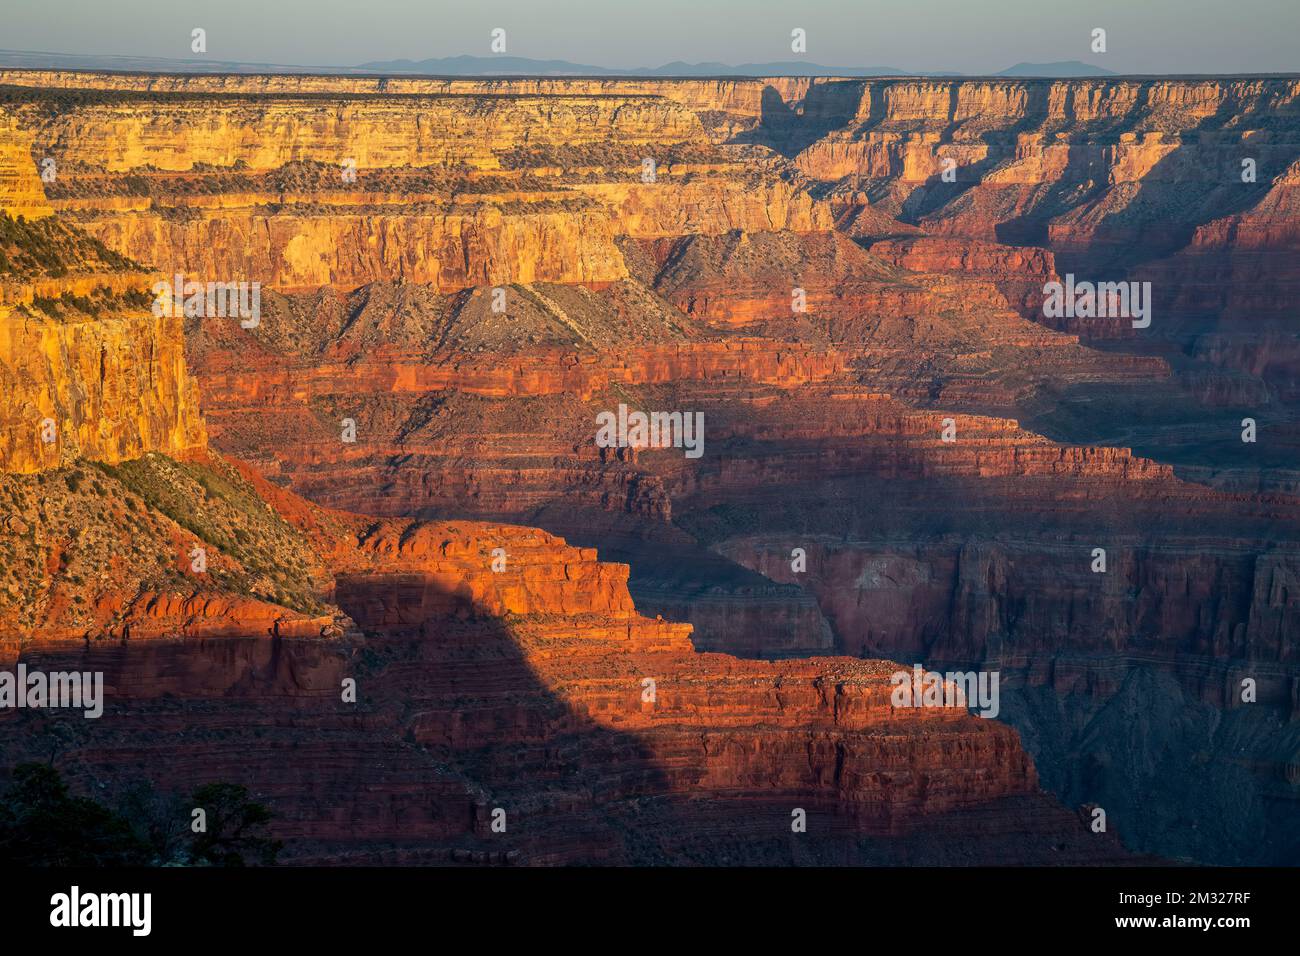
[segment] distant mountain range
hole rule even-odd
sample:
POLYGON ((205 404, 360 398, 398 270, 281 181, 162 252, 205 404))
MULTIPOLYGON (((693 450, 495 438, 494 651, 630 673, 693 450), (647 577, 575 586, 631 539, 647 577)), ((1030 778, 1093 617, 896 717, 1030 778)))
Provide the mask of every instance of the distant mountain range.
MULTIPOLYGON (((150 57, 92 55, 0 50, 0 67, 11 68, 168 72, 295 73, 354 74, 412 74, 446 76, 486 76, 490 75, 647 77, 764 76, 829 76, 852 77, 917 76, 953 77, 967 75, 950 71, 909 71, 890 66, 853 67, 831 66, 803 61, 780 61, 734 65, 717 62, 691 63, 676 61, 652 68, 617 69, 557 60, 543 60, 511 56, 455 56, 414 61, 407 59, 371 61, 353 67, 296 65, 150 57)), ((1070 77, 1111 76, 1115 73, 1080 61, 1064 61, 1047 63, 1020 63, 992 75, 1014 77, 1070 77)))
POLYGON ((1021 62, 996 74, 997 76, 1018 77, 1091 77, 1112 76, 1117 74, 1111 71, 1079 61, 1058 61, 1046 63, 1021 62))
MULTIPOLYGON (((855 67, 831 66, 803 61, 781 61, 732 65, 716 62, 692 63, 676 61, 654 68, 616 69, 580 64, 562 60, 536 60, 519 57, 490 57, 459 56, 418 61, 404 60, 374 61, 359 65, 359 69, 369 72, 436 75, 560 75, 684 77, 719 76, 836 76, 840 77, 927 76, 955 77, 965 75, 954 71, 913 72, 890 66, 855 67)), ((1061 61, 1048 63, 1021 63, 992 75, 1023 77, 1068 77, 1113 76, 1114 72, 1079 61, 1061 61)))
MULTIPOLYGON (((834 76, 858 77, 915 75, 895 67, 850 67, 830 66, 804 61, 787 61, 733 65, 716 62, 691 63, 676 61, 653 68, 616 69, 558 60, 537 60, 520 57, 499 56, 493 57, 457 56, 416 61, 406 60, 374 61, 359 65, 360 69, 370 72, 445 75, 545 75, 681 77, 724 76, 834 76)), ((952 73, 932 75, 958 75, 952 73)))

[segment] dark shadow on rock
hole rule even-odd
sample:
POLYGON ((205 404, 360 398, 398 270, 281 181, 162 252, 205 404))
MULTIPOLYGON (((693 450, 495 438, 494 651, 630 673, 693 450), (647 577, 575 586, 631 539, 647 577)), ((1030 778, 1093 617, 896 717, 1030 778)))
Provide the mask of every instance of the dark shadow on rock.
POLYGON ((800 108, 792 108, 774 86, 765 86, 760 96, 760 119, 757 126, 733 137, 729 144, 752 144, 766 146, 788 158, 792 158, 833 129, 842 128, 853 119, 862 95, 862 81, 843 80, 818 83, 811 85, 800 108))
MULTIPOLYGON (((624 862, 623 836, 602 804, 668 789, 648 750, 635 736, 607 729, 574 712, 537 679, 506 624, 449 592, 442 595, 456 611, 412 626, 366 627, 366 638, 337 641, 258 637, 78 645, 44 649, 23 658, 29 668, 104 672, 105 713, 95 721, 71 711, 11 711, 0 738, 0 768, 5 772, 25 760, 52 761, 75 788, 109 797, 145 779, 161 791, 187 793, 208 782, 237 782, 273 808, 273 833, 285 841, 284 863, 395 863, 624 862), (493 809, 505 809, 506 832, 493 832, 493 809), (355 703, 344 702, 345 679, 355 680, 355 703)), ((341 585, 339 602, 363 621, 366 617, 364 584, 341 585)))

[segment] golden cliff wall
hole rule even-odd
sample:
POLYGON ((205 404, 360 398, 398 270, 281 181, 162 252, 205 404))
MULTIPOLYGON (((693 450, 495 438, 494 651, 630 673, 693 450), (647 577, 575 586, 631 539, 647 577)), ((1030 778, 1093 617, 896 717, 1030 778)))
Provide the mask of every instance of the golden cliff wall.
POLYGON ((0 471, 30 473, 59 466, 60 462, 78 456, 113 463, 156 451, 176 456, 204 447, 207 438, 199 412, 196 382, 186 370, 180 319, 156 319, 147 313, 77 321, 57 320, 29 313, 0 309, 0 390, 6 397, 0 413, 0 471), (44 441, 42 421, 52 420, 54 441, 44 441))
POLYGON ((440 293, 473 286, 529 282, 607 282, 626 277, 627 271, 615 245, 610 220, 598 210, 542 209, 509 214, 487 205, 461 212, 432 211, 424 215, 405 213, 400 206, 377 208, 362 214, 345 208, 332 215, 304 209, 280 211, 256 204, 183 221, 165 218, 152 211, 113 215, 85 222, 85 229, 109 246, 139 261, 177 269, 192 276, 258 281, 281 289, 314 288, 326 285, 354 287, 385 278, 432 284, 440 293))
MULTIPOLYGON (((904 141, 916 134, 952 129, 955 139, 977 140, 983 131, 1063 133, 1089 126, 1113 123, 1116 139, 1122 130, 1141 136, 1144 131, 1191 131, 1220 113, 1241 116, 1295 113, 1300 81, 1294 78, 1171 79, 1101 78, 1044 79, 838 78, 440 78, 411 76, 231 75, 173 75, 0 69, 0 83, 51 89, 90 89, 157 93, 367 96, 372 102, 409 97, 531 97, 550 101, 567 97, 651 98, 682 106, 717 137, 735 133, 762 120, 773 127, 810 122, 823 126, 821 132, 866 125, 892 127, 904 141)), ((820 142, 819 153, 831 146, 820 142)))
POLYGON ((495 152, 525 142, 534 145, 578 145, 609 141, 660 147, 677 142, 705 141, 704 131, 695 115, 672 102, 645 96, 452 96, 437 97, 299 98, 257 99, 162 97, 154 101, 108 101, 61 110, 57 116, 24 120, 37 126, 37 141, 56 143, 65 161, 93 163, 115 173, 150 164, 162 170, 187 171, 199 163, 227 167, 241 162, 251 169, 268 169, 301 159, 335 163, 352 158, 359 168, 406 166, 466 166, 485 169, 499 168, 495 152))
POLYGON ((23 216, 28 219, 42 218, 52 214, 44 193, 38 173, 30 152, 30 136, 21 135, 9 117, 0 111, 0 209, 12 217, 23 216))
POLYGON ((300 94, 308 93, 403 95, 525 95, 551 98, 558 96, 653 96, 677 103, 698 114, 708 114, 706 126, 718 140, 757 124, 773 93, 786 103, 801 102, 811 90, 824 85, 857 82, 799 77, 756 79, 698 78, 445 78, 406 76, 347 76, 252 74, 188 75, 137 73, 98 73, 12 69, 0 71, 0 83, 51 88, 116 90, 161 93, 300 94))
MULTIPOLYGON (((146 289, 150 280, 143 272, 103 272, 103 263, 71 263, 68 276, 21 281, 10 272, 0 275, 0 449, 0 472, 30 473, 56 467, 63 461, 78 456, 115 463, 153 451, 181 454, 206 446, 206 433, 199 414, 196 382, 186 370, 181 320, 155 318, 147 309, 126 305, 121 294, 146 289), (63 295, 87 298, 99 293, 103 314, 95 318, 70 309, 57 318, 44 311, 36 299, 57 299, 63 295)), ((12 217, 43 218, 52 214, 31 156, 31 140, 0 116, 0 209, 12 217)))
POLYGON ((779 179, 754 184, 718 177, 683 183, 608 182, 576 185, 575 192, 556 200, 533 195, 524 201, 483 196, 453 206, 388 203, 359 207, 349 202, 281 205, 274 196, 247 197, 248 203, 204 209, 183 218, 159 213, 158 208, 92 211, 97 204, 60 200, 62 210, 77 215, 80 225, 111 248, 138 261, 202 276, 256 279, 276 288, 354 287, 378 280, 393 279, 432 284, 439 293, 477 286, 533 282, 602 283, 626 278, 629 271, 614 241, 620 235, 649 239, 686 233, 721 234, 733 228, 815 230, 831 227, 829 208, 779 179))
MULTIPOLYGON (((939 176, 941 157, 951 156, 961 168, 995 155, 1015 161, 1012 167, 998 172, 1003 182, 1041 182, 1081 159, 1078 153, 1083 138, 1115 182, 1141 180, 1187 137, 1205 150, 1238 146, 1262 116, 1295 116, 1300 105, 1300 79, 1252 80, 1157 81, 1118 79, 1073 79, 1057 81, 1013 80, 909 80, 865 81, 855 113, 843 116, 840 130, 827 130, 799 156, 799 167, 816 178, 837 179, 844 176, 891 177, 915 184, 939 176), (1231 115, 1242 120, 1235 135, 1208 136, 1197 128, 1217 115, 1231 115)), ((1264 130, 1250 139, 1256 149, 1269 150, 1275 138, 1264 130)), ((1204 164, 1196 164, 1202 177, 1213 174, 1204 164)))
MULTIPOLYGON (((270 83, 247 89, 230 77, 177 78, 151 87, 147 97, 108 91, 101 98, 60 100, 59 82, 73 82, 75 75, 10 76, 44 86, 53 110, 26 103, 14 108, 25 134, 58 160, 61 178, 51 194, 54 208, 116 251, 161 270, 229 281, 245 279, 284 289, 356 286, 384 278, 431 284, 439 291, 516 282, 604 283, 626 278, 629 272, 613 239, 750 230, 831 228, 830 210, 769 159, 719 150, 693 110, 667 96, 646 94, 652 85, 557 81, 393 84, 385 93, 361 92, 356 82, 270 83), (656 159, 656 180, 643 182, 643 159, 656 159), (360 178, 346 181, 339 171, 352 160, 360 178), (304 164, 324 179, 297 182, 304 164)), ((736 110, 737 124, 757 122, 758 101, 746 102, 733 84, 703 84, 677 93, 702 110, 714 93, 736 110)), ((82 79, 110 90, 126 89, 111 77, 87 76, 82 79)))

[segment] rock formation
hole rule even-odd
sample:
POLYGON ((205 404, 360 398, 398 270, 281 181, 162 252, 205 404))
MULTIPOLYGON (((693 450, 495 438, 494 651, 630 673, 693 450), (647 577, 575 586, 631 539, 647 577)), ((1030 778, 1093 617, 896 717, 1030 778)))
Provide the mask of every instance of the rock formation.
MULTIPOLYGON (((934 833, 974 842, 973 862, 1023 836, 1024 861, 1118 858, 1040 793, 1016 728, 1050 789, 1070 806, 1103 803, 1130 848, 1205 862, 1294 863, 1298 654, 1300 343, 1293 320, 1299 86, 1294 78, 645 80, 1 73, 0 182, 6 208, 53 224, 15 232, 12 248, 77 250, 6 274, 1 362, 23 403, 0 424, 4 470, 19 514, 66 490, 72 520, 42 513, 15 551, 39 583, 2 593, 25 641, 150 637, 149 650, 91 642, 120 673, 134 721, 188 727, 217 695, 265 736, 251 773, 286 809, 302 861, 787 861, 790 807, 830 814, 811 857, 822 862, 952 862, 934 833), (1008 700, 1000 721, 892 710, 884 660, 1000 671, 1008 700), (159 273, 263 285, 261 321, 248 328, 226 318, 151 319, 142 296, 159 273), (596 416, 620 407, 703 414, 704 449, 598 446, 596 416), (1044 313, 1045 285, 1065 279, 1151 283, 1152 321, 1044 313), (290 728, 302 707, 340 756, 302 753, 290 728), (375 694, 355 715, 335 705, 340 676, 360 672, 375 694), (498 802, 526 820, 517 840, 492 842, 488 819, 498 802), (213 572, 196 581, 187 555, 211 545, 213 572), (48 449, 32 427, 48 415, 67 444, 48 449), (194 705, 157 700, 154 683, 194 691, 194 705), (376 802, 363 806, 350 781, 374 773, 376 802), (48 154, 60 174, 43 185, 29 173, 48 154), (720 834, 738 806, 754 828, 720 834), (646 676, 661 690, 652 708, 640 698, 646 676), (726 815, 689 799, 702 789, 726 815), (1248 417, 1263 437, 1240 440, 1248 417)), ((206 716, 211 765, 230 767, 252 729, 226 748, 206 716)), ((186 765, 139 730, 135 741, 160 766, 186 765)))

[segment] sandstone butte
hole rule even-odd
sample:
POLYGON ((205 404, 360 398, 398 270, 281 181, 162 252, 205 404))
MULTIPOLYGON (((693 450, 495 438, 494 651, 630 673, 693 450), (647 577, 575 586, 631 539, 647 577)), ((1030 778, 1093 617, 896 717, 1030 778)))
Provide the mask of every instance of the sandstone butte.
MULTIPOLYGON (((1103 803, 1130 850, 1211 862, 1294 862, 1300 758, 1292 731, 1300 693, 1295 302, 1300 82, 1290 78, 1194 80, 515 80, 61 73, 0 70, 0 203, 16 222, 2 287, 0 444, 11 572, 0 595, 10 657, 102 663, 122 711, 111 733, 77 749, 84 780, 123 766, 166 781, 235 778, 268 795, 301 862, 1072 862, 1129 858, 1067 808, 1103 803), (889 706, 890 660, 1002 672, 1003 721, 889 706), (1141 334, 1125 321, 1044 319, 1042 285, 1067 273, 1154 283, 1157 319, 1141 334), (263 284, 261 323, 151 317, 147 290, 171 274, 263 284), (595 413, 619 405, 704 412, 706 453, 595 447, 595 413), (1266 422, 1269 443, 1243 457, 1238 437, 1244 407, 1266 422), (496 805, 520 823, 505 842, 485 822, 496 805), (337 704, 342 677, 358 678, 361 704, 337 704), (820 821, 792 843, 793 806, 820 821), (1242 677, 1258 682, 1258 705, 1240 705, 1242 677), (209 553, 207 577, 190 572, 192 548, 209 553), (1257 161, 1257 182, 1236 178, 1244 154, 1257 161), (23 242, 58 261, 11 256, 23 242), (1095 547, 1107 549, 1107 573, 1090 571, 1095 547), (492 312, 493 287, 506 289, 506 315, 492 312)), ((8 737, 10 757, 39 748, 40 734, 8 737)))

